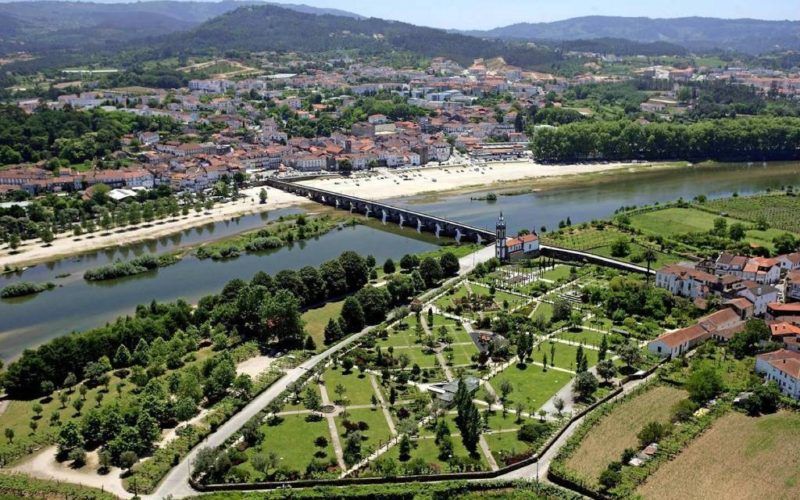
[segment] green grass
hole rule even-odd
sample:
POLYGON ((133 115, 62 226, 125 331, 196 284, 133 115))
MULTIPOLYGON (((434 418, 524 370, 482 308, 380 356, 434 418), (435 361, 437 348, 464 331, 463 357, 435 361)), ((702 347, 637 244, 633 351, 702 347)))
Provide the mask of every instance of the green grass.
MULTIPOLYGON (((449 472, 450 470, 448 463, 438 458, 439 450, 433 438, 421 438, 412 441, 412 448, 409 461, 414 459, 421 458, 428 464, 434 464, 442 472, 449 472)), ((452 436, 453 452, 453 456, 458 457, 468 457, 469 453, 464 446, 459 436, 452 436)), ((383 456, 394 459, 399 465, 407 462, 401 462, 399 458, 399 446, 394 446, 383 456)), ((479 451, 480 461, 485 470, 489 468, 485 458, 479 451)), ((453 426, 450 430, 453 431, 453 426)))
MULTIPOLYGON (((369 427, 366 431, 362 432, 362 455, 367 456, 367 449, 375 450, 379 447, 380 443, 386 443, 391 437, 391 432, 386 421, 383 411, 379 409, 374 410, 370 409, 356 409, 352 410, 348 410, 348 419, 353 422, 365 422, 369 427)), ((338 431, 342 440, 342 444, 344 447, 344 428, 342 425, 343 416, 340 415, 335 418, 338 431)))
POLYGON ((800 219, 796 216, 800 211, 800 197, 776 193, 744 197, 734 197, 709 201, 703 207, 719 213, 726 213, 730 216, 755 222, 762 218, 766 219, 772 228, 796 233, 800 233, 800 219))
POLYGON ((500 384, 506 379, 513 385, 513 391, 509 396, 510 404, 520 402, 528 406, 540 407, 570 381, 573 376, 564 372, 548 369, 545 373, 540 366, 530 365, 522 369, 513 364, 501 373, 492 378, 490 382, 495 391, 499 393, 500 384))
POLYGON ((556 337, 573 342, 580 343, 587 345, 599 347, 605 334, 592 330, 586 330, 582 329, 579 331, 568 331, 560 333, 556 337))
POLYGON ((371 398, 374 392, 368 376, 360 376, 358 371, 355 367, 350 374, 343 374, 341 367, 335 369, 329 369, 325 371, 323 376, 325 384, 329 397, 332 401, 338 398, 335 392, 335 388, 341 384, 346 390, 344 396, 349 401, 349 405, 360 405, 371 404, 371 398))
MULTIPOLYGON (((543 354, 547 354, 548 364, 553 364, 557 367, 575 371, 575 364, 578 347, 562 343, 549 341, 541 345, 541 350, 534 348, 533 355, 534 360, 540 362, 543 360, 543 354), (555 359, 551 359, 551 352, 555 352, 555 359), (555 350, 551 351, 551 346, 555 346, 555 350)), ((584 354, 587 356, 589 368, 597 363, 597 351, 589 349, 583 349, 584 354)))
POLYGON ((422 368, 432 368, 439 365, 435 354, 427 354, 424 352, 422 347, 417 346, 409 349, 399 349, 395 351, 394 356, 396 357, 402 354, 408 355, 411 361, 409 367, 413 366, 413 364, 417 364, 422 368))
POLYGON ((532 314, 532 318, 542 318, 546 321, 550 321, 552 317, 553 311, 553 307, 550 303, 544 302, 540 302, 539 304, 532 314))
MULTIPOLYGON (((476 346, 471 341, 469 345, 465 345, 459 344, 451 346, 454 357, 453 360, 453 365, 465 365, 472 364, 471 357, 479 352, 476 346)), ((447 360, 447 353, 443 351, 443 355, 447 360)))
POLYGON ((517 438, 517 432, 503 432, 505 433, 485 434, 484 437, 497 463, 502 466, 502 451, 511 456, 522 454, 528 451, 532 448, 528 443, 521 441, 517 438))
POLYGON ((553 281, 557 281, 560 279, 568 279, 570 276, 570 267, 565 265, 558 265, 553 269, 549 270, 542 274, 542 278, 553 281))
POLYGON ((342 308, 344 301, 338 301, 336 302, 329 302, 322 306, 317 308, 311 309, 302 314, 302 318, 305 323, 306 332, 314 339, 318 351, 325 350, 324 339, 324 330, 329 320, 338 318, 342 308))
POLYGON ((316 453, 321 451, 325 453, 324 461, 335 456, 327 423, 325 419, 318 421, 306 421, 307 415, 290 415, 282 417, 282 422, 275 426, 266 424, 261 427, 264 437, 261 443, 247 450, 246 454, 249 458, 258 453, 274 453, 278 455, 280 466, 303 472, 316 453), (318 436, 326 437, 328 444, 325 448, 318 448, 314 442, 318 436))

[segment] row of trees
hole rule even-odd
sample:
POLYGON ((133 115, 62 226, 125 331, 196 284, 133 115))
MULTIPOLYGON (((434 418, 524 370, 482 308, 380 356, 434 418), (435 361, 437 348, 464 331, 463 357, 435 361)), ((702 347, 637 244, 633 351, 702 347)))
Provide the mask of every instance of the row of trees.
POLYGON ((532 142, 532 149, 537 160, 548 162, 562 162, 596 160, 669 160, 673 159, 706 160, 786 160, 797 159, 800 155, 797 145, 800 141, 800 118, 762 117, 710 120, 690 124, 664 123, 643 124, 627 120, 594 122, 590 121, 570 123, 556 128, 537 129, 532 142))

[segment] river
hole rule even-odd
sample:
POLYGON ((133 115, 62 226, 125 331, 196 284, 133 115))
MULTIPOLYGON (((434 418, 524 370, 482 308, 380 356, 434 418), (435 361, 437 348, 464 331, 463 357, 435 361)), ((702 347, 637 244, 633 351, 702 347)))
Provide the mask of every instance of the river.
MULTIPOLYGON (((397 258, 406 253, 420 252, 434 248, 434 243, 367 226, 358 226, 332 232, 315 239, 261 255, 247 255, 225 262, 201 261, 189 255, 174 265, 150 274, 104 283, 87 283, 82 278, 83 271, 119 259, 126 259, 145 252, 162 252, 260 227, 266 218, 270 220, 298 210, 280 210, 269 214, 243 217, 235 221, 215 223, 174 236, 128 247, 90 254, 33 267, 25 272, 0 278, 0 287, 17 280, 52 281, 61 286, 28 299, 0 300, 0 358, 7 361, 19 355, 23 350, 73 330, 81 330, 101 325, 121 315, 130 314, 138 304, 182 298, 192 302, 205 295, 217 292, 232 278, 248 279, 259 270, 271 273, 284 269, 318 265, 346 250, 354 250, 364 255, 372 254, 380 262, 389 257, 397 258), (64 279, 55 276, 69 273, 64 279)), ((472 201, 476 193, 403 198, 389 202, 491 229, 500 211, 504 211, 511 234, 522 228, 556 228, 559 221, 570 217, 573 223, 608 217, 621 206, 639 205, 705 195, 709 198, 758 192, 791 184, 800 186, 800 163, 766 165, 728 165, 693 167, 600 176, 586 183, 514 196, 500 196, 496 202, 472 201)), ((412 236, 414 230, 404 229, 412 236)))

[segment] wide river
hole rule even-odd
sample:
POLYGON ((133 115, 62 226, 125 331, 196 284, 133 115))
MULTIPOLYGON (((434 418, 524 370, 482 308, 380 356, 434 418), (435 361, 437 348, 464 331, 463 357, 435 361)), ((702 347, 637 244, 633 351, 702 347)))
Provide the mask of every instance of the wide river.
MULTIPOLYGON (((98 284, 85 282, 81 276, 86 269, 149 252, 160 253, 184 246, 217 239, 261 226, 264 222, 298 210, 279 210, 267 214, 247 216, 234 221, 215 223, 151 242, 89 254, 37 266, 20 273, 0 277, 0 287, 19 280, 57 283, 59 288, 28 298, 0 301, 0 358, 8 362, 24 350, 66 333, 102 325, 121 315, 132 313, 138 304, 182 298, 193 302, 205 295, 218 292, 232 278, 248 279, 258 271, 273 273, 283 269, 315 266, 350 249, 365 255, 372 254, 380 262, 387 258, 435 248, 431 242, 365 226, 337 230, 315 239, 261 255, 243 255, 237 259, 221 262, 201 261, 189 255, 177 264, 147 275, 98 284)), ((573 223, 608 217, 619 207, 669 201, 682 197, 688 199, 703 194, 709 198, 758 192, 787 185, 800 185, 800 163, 783 164, 706 166, 619 174, 596 177, 590 182, 515 196, 500 196, 496 202, 472 201, 473 193, 388 200, 396 205, 413 205, 414 209, 491 229, 500 211, 504 212, 511 233, 523 228, 557 227, 559 221, 570 217, 573 223)), ((411 237, 415 231, 405 229, 411 237)))

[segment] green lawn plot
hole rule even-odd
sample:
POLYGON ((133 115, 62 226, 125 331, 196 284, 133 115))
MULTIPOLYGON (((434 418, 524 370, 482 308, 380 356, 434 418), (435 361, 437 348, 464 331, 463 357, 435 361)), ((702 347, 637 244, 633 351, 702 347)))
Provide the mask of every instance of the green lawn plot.
MULTIPOLYGON (((319 386, 315 381, 310 381, 304 385, 300 394, 300 398, 296 403, 291 401, 291 397, 289 402, 282 407, 280 411, 283 412, 303 410, 307 409, 304 404, 303 401, 304 396, 308 388, 315 392, 320 397, 320 391, 319 386)), ((329 396, 335 399, 335 395, 329 392, 329 396)))
MULTIPOLYGON (((446 460, 443 461, 439 459, 439 449, 432 437, 412 439, 412 447, 409 461, 414 459, 421 458, 428 464, 433 464, 442 472, 450 472, 450 467, 446 460)), ((452 436, 453 457, 468 457, 469 453, 464 446, 461 440, 460 436, 452 436)), ((399 446, 394 446, 381 457, 391 458, 396 461, 401 467, 405 462, 400 461, 399 452, 399 446)), ((488 470, 488 463, 479 448, 478 453, 481 465, 483 469, 488 470)), ((451 424, 451 432, 457 433, 457 430, 451 424)))
POLYGON ((439 310, 446 310, 454 306, 454 301, 468 296, 469 291, 463 282, 447 292, 436 300, 434 303, 439 310))
MULTIPOLYGON (((263 424, 261 428, 264 437, 261 443, 248 449, 246 452, 248 459, 257 454, 267 454, 274 453, 278 455, 280 467, 285 467, 291 470, 305 472, 307 465, 315 456, 326 461, 335 456, 327 423, 325 419, 317 421, 307 421, 307 415, 289 415, 279 418, 276 425, 263 424), (315 445, 315 440, 321 436, 327 440, 327 446, 319 447, 315 445)), ((245 466, 250 466, 249 459, 245 466)))
MULTIPOLYGON (((456 366, 467 365, 472 365, 472 356, 479 352, 475 344, 471 342, 468 344, 454 344, 448 347, 452 349, 453 357, 452 364, 456 366)), ((447 350, 442 353, 446 360, 447 358, 447 350)))
POLYGON ((570 266, 564 265, 557 265, 556 267, 547 271, 543 273, 541 277, 548 280, 553 281, 558 281, 560 278, 565 280, 569 278, 571 274, 571 270, 570 266))
MULTIPOLYGON (((505 301, 507 301, 510 309, 511 309, 524 304, 528 301, 526 298, 513 294, 508 293, 497 289, 493 298, 498 307, 502 307, 505 301)), ((490 288, 486 286, 473 283, 471 283, 470 286, 475 294, 481 296, 486 296, 490 295, 490 288)))
POLYGON ((585 345, 599 347, 605 334, 593 330, 581 329, 576 331, 570 330, 560 333, 555 337, 558 338, 585 345))
POLYGON ((329 398, 333 401, 338 397, 335 392, 336 385, 342 385, 346 391, 343 397, 347 398, 349 405, 362 405, 371 404, 371 400, 374 390, 367 375, 361 376, 358 370, 354 368, 350 374, 343 374, 343 369, 340 367, 335 369, 331 368, 324 372, 323 377, 329 398))
POLYGON ((549 303, 545 302, 539 302, 537 307, 533 311, 531 315, 531 319, 541 318, 546 321, 550 321, 552 317, 553 313, 553 305, 549 303))
POLYGON ((609 332, 615 327, 611 319, 605 317, 599 316, 595 316, 584 320, 583 325, 585 326, 604 331, 609 332))
MULTIPOLYGON (((535 348, 533 352, 533 357, 535 361, 541 362, 545 353, 548 359, 548 364, 553 364, 558 367, 574 371, 576 367, 576 355, 579 347, 558 342, 549 341, 541 344, 541 350, 535 348), (551 353, 556 354, 553 360, 551 353), (551 350, 553 345, 556 350, 551 350)), ((590 349, 583 349, 584 354, 587 358, 589 367, 594 366, 597 362, 597 351, 590 349)))
MULTIPOLYGON (((387 338, 377 337, 376 345, 381 347, 384 351, 391 346, 395 347, 402 346, 411 346, 418 345, 417 329, 415 325, 417 321, 413 320, 414 326, 405 329, 393 328, 387 330, 387 338)), ((424 330, 423 332, 423 340, 425 337, 424 330)))
POLYGON ((433 368, 439 366, 435 353, 430 353, 426 352, 426 348, 419 346, 415 346, 410 348, 395 349, 394 354, 395 358, 403 354, 407 355, 410 359, 409 368, 414 364, 418 364, 422 369, 429 368, 433 368))
POLYGON ((330 319, 337 319, 341 311, 344 301, 338 301, 336 302, 330 302, 321 307, 310 309, 303 314, 302 318, 305 323, 305 329, 314 340, 318 351, 325 350, 324 339, 324 330, 330 319))
POLYGON ((447 329, 448 333, 456 343, 463 342, 468 342, 472 340, 470 336, 459 322, 453 319, 437 314, 433 315, 433 316, 433 323, 428 322, 429 327, 434 336, 438 338, 440 329, 443 325, 447 329))
POLYGON ((570 381, 573 377, 568 373, 550 369, 545 372, 540 366, 530 364, 522 368, 517 365, 512 365, 489 381, 499 396, 499 390, 503 381, 508 379, 514 390, 507 396, 511 406, 518 401, 529 407, 540 407, 570 381))
MULTIPOLYGON (((347 420, 357 423, 364 422, 367 426, 366 430, 362 431, 362 456, 368 456, 366 450, 376 450, 382 443, 386 443, 391 437, 391 432, 386 420, 384 413, 381 409, 353 409, 347 411, 347 420)), ((335 418, 337 430, 344 447, 345 429, 342 423, 345 418, 342 414, 335 418)))
POLYGON ((500 466, 504 465, 503 457, 507 456, 511 457, 520 455, 531 451, 532 446, 528 443, 519 440, 517 430, 510 432, 504 432, 500 433, 484 434, 484 438, 495 460, 500 466))
MULTIPOLYGON (((641 256, 646 251, 647 247, 637 243, 631 243, 629 255, 622 257, 612 255, 612 246, 610 245, 595 248, 591 250, 591 253, 604 257, 611 258, 632 263, 636 260, 635 256, 641 256)), ((651 269, 658 269, 664 266, 687 260, 685 258, 675 255, 667 254, 654 249, 656 260, 651 263, 651 269)), ((646 264, 642 258, 638 264, 644 267, 646 264)))

